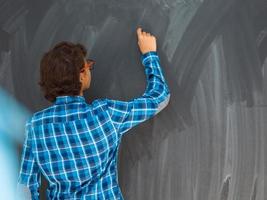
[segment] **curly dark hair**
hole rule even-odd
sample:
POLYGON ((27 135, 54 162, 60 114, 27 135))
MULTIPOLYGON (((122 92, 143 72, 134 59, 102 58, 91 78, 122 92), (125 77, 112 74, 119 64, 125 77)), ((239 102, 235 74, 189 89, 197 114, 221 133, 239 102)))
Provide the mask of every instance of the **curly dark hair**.
POLYGON ((41 88, 44 93, 44 96, 48 101, 53 102, 55 101, 57 96, 70 95, 70 96, 79 95, 81 88, 81 84, 79 74, 80 76, 80 71, 84 66, 84 59, 87 53, 86 48, 82 45, 78 43, 76 44, 69 42, 64 41, 57 44, 51 49, 43 55, 40 64, 40 79, 39 84, 41 88))

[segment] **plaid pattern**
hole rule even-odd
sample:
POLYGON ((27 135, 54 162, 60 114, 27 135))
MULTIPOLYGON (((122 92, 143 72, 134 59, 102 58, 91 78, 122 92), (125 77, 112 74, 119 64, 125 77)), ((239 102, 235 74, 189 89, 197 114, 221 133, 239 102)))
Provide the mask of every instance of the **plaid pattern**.
POLYGON ((107 99, 96 99, 91 104, 87 104, 84 97, 80 96, 59 96, 53 105, 41 111, 34 113, 32 117, 27 122, 25 128, 26 136, 23 148, 21 166, 18 183, 26 185, 31 191, 32 199, 39 199, 40 174, 42 173, 49 183, 47 191, 47 199, 77 199, 104 200, 123 199, 118 183, 117 168, 118 154, 118 150, 122 135, 130 129, 140 123, 152 117, 164 108, 168 103, 170 95, 168 87, 163 76, 159 61, 159 57, 155 51, 151 51, 141 55, 141 62, 145 67, 147 86, 143 95, 130 101, 122 101, 107 99))

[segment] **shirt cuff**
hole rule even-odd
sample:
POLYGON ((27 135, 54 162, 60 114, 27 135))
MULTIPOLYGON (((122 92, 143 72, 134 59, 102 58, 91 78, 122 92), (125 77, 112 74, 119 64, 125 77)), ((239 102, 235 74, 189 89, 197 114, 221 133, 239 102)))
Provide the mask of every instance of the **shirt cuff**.
POLYGON ((154 59, 158 59, 159 62, 159 58, 158 55, 156 51, 150 51, 148 52, 147 52, 141 55, 141 61, 143 65, 147 64, 149 62, 153 61, 154 59))

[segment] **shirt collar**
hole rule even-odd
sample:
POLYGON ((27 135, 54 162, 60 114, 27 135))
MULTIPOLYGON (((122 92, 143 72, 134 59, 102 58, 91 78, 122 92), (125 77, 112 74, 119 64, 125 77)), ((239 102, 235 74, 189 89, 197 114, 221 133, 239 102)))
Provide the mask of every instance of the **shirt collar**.
POLYGON ((58 96, 57 98, 56 96, 55 104, 64 104, 76 102, 85 102, 85 98, 82 96, 58 96))

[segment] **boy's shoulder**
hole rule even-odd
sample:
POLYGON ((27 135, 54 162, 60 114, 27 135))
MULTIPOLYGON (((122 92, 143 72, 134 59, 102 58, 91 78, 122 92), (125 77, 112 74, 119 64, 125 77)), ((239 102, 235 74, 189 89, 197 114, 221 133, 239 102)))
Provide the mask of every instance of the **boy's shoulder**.
POLYGON ((44 117, 45 117, 52 113, 54 109, 54 105, 50 106, 49 106, 35 112, 30 116, 26 122, 26 126, 28 124, 32 124, 38 121, 44 117))

